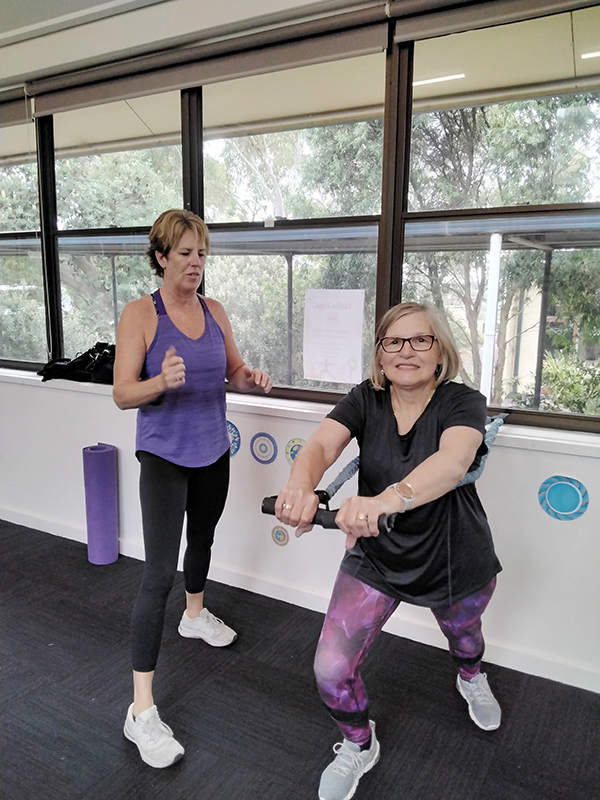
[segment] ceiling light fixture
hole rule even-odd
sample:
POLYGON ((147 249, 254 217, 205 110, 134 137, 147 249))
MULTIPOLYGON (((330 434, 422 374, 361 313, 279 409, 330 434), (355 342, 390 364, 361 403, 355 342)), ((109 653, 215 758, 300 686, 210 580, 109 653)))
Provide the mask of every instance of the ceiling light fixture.
POLYGON ((582 59, 592 58, 596 57, 600 57, 600 51, 596 52, 593 52, 580 55, 582 59))
POLYGON ((413 86, 417 86, 436 83, 464 78, 465 78, 465 74, 457 74, 441 77, 418 81, 413 82, 413 86))

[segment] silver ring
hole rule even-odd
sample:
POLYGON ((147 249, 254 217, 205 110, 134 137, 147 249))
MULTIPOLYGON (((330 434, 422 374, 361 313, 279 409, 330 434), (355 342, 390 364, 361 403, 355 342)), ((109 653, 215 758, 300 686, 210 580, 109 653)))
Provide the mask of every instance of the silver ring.
POLYGON ((286 503, 283 503, 282 505, 282 509, 291 509, 292 507, 292 506, 286 503))

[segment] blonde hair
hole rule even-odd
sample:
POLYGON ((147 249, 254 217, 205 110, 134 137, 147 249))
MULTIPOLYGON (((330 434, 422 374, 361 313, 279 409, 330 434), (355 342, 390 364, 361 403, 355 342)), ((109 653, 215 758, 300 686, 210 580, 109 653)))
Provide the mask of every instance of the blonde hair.
POLYGON ((381 348, 380 341, 386 334, 389 328, 400 318, 416 313, 425 313, 437 342, 440 355, 440 363, 436 372, 436 387, 446 380, 451 380, 456 377, 460 363, 460 358, 456 344, 446 319, 438 311, 435 307, 427 303, 405 302, 397 305, 388 310, 379 321, 376 330, 375 344, 372 353, 370 379, 375 390, 382 390, 385 386, 387 379, 381 373, 379 354, 381 348))
POLYGON ((203 241, 208 253, 210 243, 208 227, 202 219, 188 210, 178 209, 171 209, 162 213, 157 219, 153 225, 149 235, 150 244, 147 253, 153 272, 162 278, 165 273, 156 256, 157 251, 167 258, 170 251, 178 244, 186 230, 191 230, 196 233, 198 239, 203 241))

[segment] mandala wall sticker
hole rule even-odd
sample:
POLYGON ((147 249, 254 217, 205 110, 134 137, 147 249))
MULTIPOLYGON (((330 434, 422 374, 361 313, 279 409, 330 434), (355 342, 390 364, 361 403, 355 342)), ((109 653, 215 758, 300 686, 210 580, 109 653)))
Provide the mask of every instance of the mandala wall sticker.
POLYGON ((230 440, 230 456, 234 456, 239 450, 241 442, 240 434, 237 426, 228 420, 226 422, 229 436, 230 440))
POLYGON ((286 529, 279 526, 277 526, 272 529, 271 534, 273 541, 279 546, 284 546, 288 544, 289 540, 289 535, 286 529))
POLYGON ((278 451, 277 445, 274 438, 269 434, 265 432, 258 432, 252 438, 250 444, 250 450, 253 457, 256 461, 262 464, 270 464, 276 459, 278 451))
POLYGON ((576 479, 564 476, 552 476, 544 481, 539 488, 538 495, 539 502, 543 510, 553 518, 563 521, 569 521, 579 518, 587 509, 589 502, 588 492, 585 486, 576 479))
POLYGON ((297 454, 304 445, 305 444, 305 440, 301 438, 294 438, 289 440, 286 446, 286 458, 289 464, 291 465, 295 459, 297 454))

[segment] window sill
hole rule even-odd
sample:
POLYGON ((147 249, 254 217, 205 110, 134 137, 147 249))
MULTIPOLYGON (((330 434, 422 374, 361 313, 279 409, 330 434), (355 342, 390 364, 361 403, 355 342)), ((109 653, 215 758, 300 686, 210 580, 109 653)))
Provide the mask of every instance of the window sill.
MULTIPOLYGON (((291 389, 279 389, 275 387, 272 395, 266 396, 259 394, 243 394, 232 391, 227 391, 227 408, 244 413, 258 413, 268 416, 289 417, 291 413, 297 418, 320 422, 340 398, 329 395, 324 396, 322 401, 315 398, 315 392, 311 392, 311 399, 298 397, 299 392, 291 389)), ((508 413, 505 425, 514 431, 518 430, 521 437, 526 439, 543 434, 547 441, 561 441, 565 435, 576 434, 587 434, 600 435, 600 418, 596 416, 573 415, 494 407, 487 410, 489 414, 508 413)), ((26 370, 12 369, 0 367, 0 382, 6 383, 44 386, 55 390, 112 396, 112 385, 87 383, 56 379, 44 382, 36 373, 26 370)))

